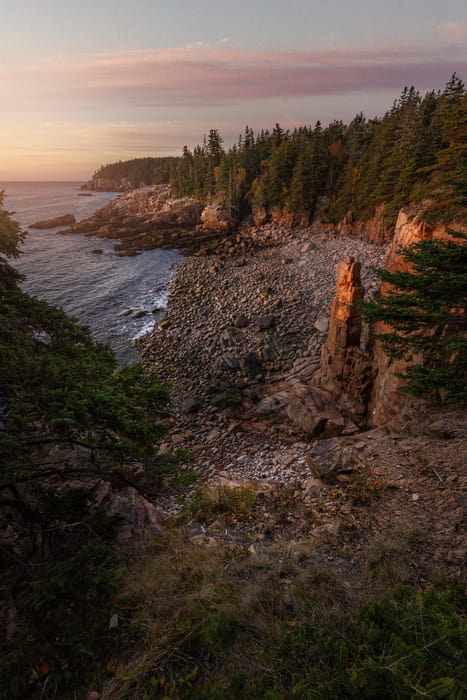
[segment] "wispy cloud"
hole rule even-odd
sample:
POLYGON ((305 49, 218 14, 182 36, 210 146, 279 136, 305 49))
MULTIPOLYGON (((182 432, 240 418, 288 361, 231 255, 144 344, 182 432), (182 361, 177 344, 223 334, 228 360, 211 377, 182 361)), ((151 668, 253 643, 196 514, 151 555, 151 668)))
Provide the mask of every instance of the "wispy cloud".
POLYGON ((219 128, 228 142, 235 139, 245 124, 258 128, 267 127, 278 121, 286 128, 319 118, 324 122, 337 118, 348 119, 362 109, 369 117, 383 112, 404 85, 414 85, 421 90, 442 87, 455 70, 464 80, 467 73, 467 52, 465 44, 457 40, 465 29, 463 24, 449 23, 437 29, 445 35, 445 40, 426 50, 419 46, 391 45, 373 48, 302 51, 245 51, 226 41, 214 48, 200 43, 168 49, 44 56, 33 65, 0 63, 0 86, 3 98, 0 113, 0 176, 47 176, 88 177, 98 164, 140 155, 178 153, 184 143, 195 145, 209 127, 219 128))
POLYGON ((467 42, 467 22, 447 22, 436 26, 442 38, 446 40, 450 40, 460 44, 463 42, 467 42))
MULTIPOLYGON (((399 89, 409 83, 423 89, 442 85, 454 71, 467 72, 467 55, 461 48, 451 47, 428 51, 418 47, 390 46, 377 49, 280 52, 249 52, 231 48, 213 48, 199 44, 171 49, 89 54, 72 58, 49 57, 26 71, 22 68, 19 75, 10 75, 16 86, 22 83, 35 93, 39 85, 42 95, 59 94, 65 99, 120 102, 130 100, 144 106, 155 105, 159 107, 188 106, 194 107, 273 98, 290 98, 345 94, 364 90, 399 89)), ((465 29, 464 25, 453 25, 449 30, 461 34, 465 29)))

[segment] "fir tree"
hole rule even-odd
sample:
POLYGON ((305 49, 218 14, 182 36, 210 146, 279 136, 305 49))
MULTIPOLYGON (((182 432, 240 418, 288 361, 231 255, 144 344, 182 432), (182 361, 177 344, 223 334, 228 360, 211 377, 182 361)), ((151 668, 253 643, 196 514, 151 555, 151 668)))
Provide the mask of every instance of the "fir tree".
POLYGON ((139 365, 117 369, 115 357, 108 348, 94 341, 88 329, 74 323, 64 312, 26 294, 17 287, 18 276, 7 260, 18 255, 22 236, 19 225, 0 206, 0 562, 4 571, 0 589, 8 607, 16 612, 9 623, 3 614, 0 654, 1 698, 39 697, 46 686, 50 697, 75 697, 72 689, 96 675, 108 652, 106 643, 115 587, 117 565, 110 547, 119 518, 107 514, 95 502, 92 486, 105 481, 148 492, 156 480, 159 466, 156 444, 164 431, 163 421, 168 409, 168 391, 139 365), (37 670, 41 659, 48 659, 46 675, 37 670), (138 484, 133 480, 138 470, 138 484))
POLYGON ((382 269, 377 272, 379 278, 390 286, 378 299, 363 305, 363 318, 370 323, 382 321, 392 329, 375 335, 381 340, 384 351, 393 359, 406 359, 409 363, 402 375, 405 381, 405 390, 415 395, 429 395, 436 399, 435 393, 449 403, 462 403, 467 401, 467 238, 464 233, 451 231, 452 241, 422 240, 403 250, 403 257, 411 266, 411 270, 391 272, 382 269))
POLYGON ((20 257, 20 246, 24 239, 25 233, 21 231, 20 225, 11 218, 11 213, 4 209, 3 203, 5 192, 0 190, 0 288, 10 288, 15 287, 16 283, 21 279, 21 275, 9 264, 8 259, 20 257))

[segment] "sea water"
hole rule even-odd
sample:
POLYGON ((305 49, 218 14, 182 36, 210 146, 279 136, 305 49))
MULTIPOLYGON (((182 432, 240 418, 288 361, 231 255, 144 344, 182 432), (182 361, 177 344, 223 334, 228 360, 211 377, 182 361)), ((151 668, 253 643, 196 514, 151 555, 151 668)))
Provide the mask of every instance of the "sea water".
POLYGON ((165 307, 172 266, 182 258, 178 251, 150 250, 133 257, 120 257, 114 254, 115 240, 86 237, 82 234, 56 235, 65 227, 43 230, 27 229, 35 221, 52 219, 65 214, 73 214, 77 221, 85 219, 117 197, 118 193, 99 192, 84 197, 79 182, 1 182, 0 189, 5 191, 4 206, 28 233, 22 248, 22 256, 11 262, 26 278, 21 287, 30 294, 62 308, 80 323, 89 326, 95 338, 101 342, 109 344, 116 354, 120 364, 131 364, 138 360, 138 354, 134 346, 135 339, 150 331, 161 314, 153 310, 165 307), (92 250, 103 250, 98 255, 92 250))

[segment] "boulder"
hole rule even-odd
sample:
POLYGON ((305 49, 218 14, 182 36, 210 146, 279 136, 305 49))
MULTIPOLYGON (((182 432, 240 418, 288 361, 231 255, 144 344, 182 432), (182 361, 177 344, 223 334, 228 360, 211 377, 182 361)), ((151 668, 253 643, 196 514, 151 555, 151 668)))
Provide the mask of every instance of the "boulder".
POLYGON ((250 378, 256 378, 262 375, 263 369, 262 363, 257 354, 253 352, 249 352, 244 355, 240 358, 240 367, 243 371, 247 373, 250 378))
POLYGON ((240 364, 238 359, 230 352, 223 352, 218 358, 215 364, 219 369, 225 369, 231 371, 236 371, 240 368, 240 364))
POLYGON ((309 438, 328 438, 351 433, 357 430, 356 426, 339 408, 332 395, 313 385, 296 380, 291 382, 288 405, 286 411, 291 422, 304 431, 309 438))
POLYGON ((53 228, 61 226, 70 226, 76 224, 76 219, 74 215, 70 214, 65 214, 65 215, 48 220, 39 221, 35 223, 29 225, 28 228, 37 229, 41 230, 53 228))
POLYGON ((229 326, 223 330, 219 338, 217 343, 222 350, 227 350, 240 344, 244 338, 243 332, 234 326, 229 326))
POLYGON ((224 207, 217 203, 213 203, 205 207, 201 214, 201 221, 200 230, 205 231, 217 231, 223 233, 230 233, 235 227, 235 220, 231 209, 224 207))
POLYGON ((340 445, 340 440, 333 438, 320 441, 311 451, 306 454, 306 461, 315 477, 328 482, 334 480, 336 474, 340 469, 342 465, 342 455, 340 445))
POLYGON ((188 397, 182 401, 181 408, 180 407, 181 412, 185 414, 194 413, 200 410, 202 406, 201 401, 193 397, 188 397))
POLYGON ((272 328, 275 324, 275 317, 270 314, 267 314, 260 316, 257 321, 257 323, 258 327, 262 330, 266 330, 272 328))
POLYGON ((163 513, 145 498, 133 487, 128 487, 117 492, 114 491, 112 486, 109 482, 102 480, 93 485, 92 493, 96 507, 103 506, 110 515, 117 515, 121 517, 121 522, 117 538, 121 542, 128 541, 137 534, 143 535, 148 528, 160 534, 162 530, 161 523, 164 518, 163 513))
POLYGON ((266 397, 260 401, 255 410, 256 414, 266 416, 272 418, 276 417, 281 419, 285 416, 285 412, 289 401, 289 393, 283 391, 266 397))
POLYGON ((243 314, 241 314, 235 319, 234 324, 237 328, 244 328, 249 325, 249 321, 248 317, 243 314))
POLYGON ((324 333, 328 331, 330 318, 329 317, 329 316, 324 314, 320 314, 317 318, 314 324, 314 328, 318 330, 320 333, 324 333))
POLYGON ((327 483, 333 483, 338 473, 353 471, 359 461, 357 451, 355 446, 345 444, 345 439, 332 438, 330 439, 322 440, 311 450, 306 455, 305 459, 315 477, 322 480, 327 483))

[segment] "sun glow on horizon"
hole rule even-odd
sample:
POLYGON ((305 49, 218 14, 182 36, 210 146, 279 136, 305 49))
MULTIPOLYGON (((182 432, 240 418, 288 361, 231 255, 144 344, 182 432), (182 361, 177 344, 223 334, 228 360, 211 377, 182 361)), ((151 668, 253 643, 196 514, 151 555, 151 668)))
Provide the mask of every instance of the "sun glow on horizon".
POLYGON ((145 156, 179 155, 184 145, 194 147, 212 127, 219 130, 227 146, 234 142, 247 124, 256 131, 271 128, 277 121, 285 128, 339 119, 349 122, 360 110, 369 118, 383 115, 407 84, 421 91, 441 89, 455 71, 464 80, 467 75, 467 18, 458 0, 446 0, 442 8, 432 0, 413 0, 409 7, 392 9, 382 0, 345 5, 336 13, 337 0, 329 0, 328 6, 319 8, 304 0, 296 0, 293 14, 278 0, 260 1, 255 5, 239 0, 237 10, 248 5, 252 26, 245 26, 239 11, 221 7, 215 17, 200 14, 200 7, 210 8, 210 0, 200 0, 199 8, 168 5, 161 15, 162 2, 144 4, 144 12, 138 14, 129 0, 106 1, 98 8, 87 0, 80 12, 54 3, 39 13, 23 0, 7 9, 6 26, 18 29, 17 43, 9 34, 3 48, 0 78, 3 99, 0 117, 0 180, 87 180, 101 164, 145 156), (149 21, 157 17, 152 35, 147 31, 149 21), (86 15, 87 33, 79 33, 86 15), (120 11, 110 15, 111 5, 120 11), (262 19, 254 33, 254 21, 262 19), (46 36, 49 52, 44 51, 46 36))

